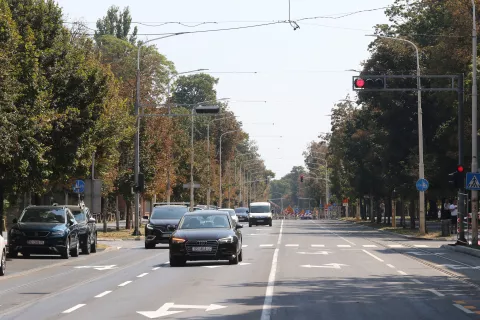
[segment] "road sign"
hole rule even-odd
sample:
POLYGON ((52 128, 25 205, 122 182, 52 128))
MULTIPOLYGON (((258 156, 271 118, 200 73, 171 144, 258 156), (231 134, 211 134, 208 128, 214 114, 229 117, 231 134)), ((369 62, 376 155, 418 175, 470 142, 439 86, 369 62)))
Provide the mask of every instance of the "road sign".
POLYGON ((429 184, 427 180, 425 179, 419 179, 416 183, 416 187, 418 191, 424 192, 424 191, 428 190, 429 186, 429 184))
POLYGON ((468 172, 466 175, 466 189, 469 190, 480 190, 480 173, 476 173, 468 172))
POLYGON ((76 180, 72 188, 75 193, 84 193, 85 189, 85 182, 82 180, 76 180))
POLYGON ((151 319, 155 319, 178 313, 183 312, 187 310, 175 311, 168 310, 172 308, 179 309, 201 309, 207 312, 222 309, 227 307, 215 304, 207 305, 176 305, 170 302, 165 304, 155 311, 138 311, 136 312, 146 317, 151 319))

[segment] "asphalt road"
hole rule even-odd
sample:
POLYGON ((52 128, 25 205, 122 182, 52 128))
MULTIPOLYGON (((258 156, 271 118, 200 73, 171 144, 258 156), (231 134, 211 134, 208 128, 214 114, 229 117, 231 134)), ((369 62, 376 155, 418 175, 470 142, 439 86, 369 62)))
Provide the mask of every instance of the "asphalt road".
POLYGON ((186 267, 172 268, 168 265, 168 250, 159 246, 154 250, 145 250, 142 243, 136 241, 113 243, 110 249, 100 253, 65 260, 40 257, 8 261, 8 276, 0 279, 0 319, 232 319, 280 319, 285 320, 322 319, 473 319, 480 317, 480 262, 478 258, 439 248, 446 242, 428 241, 414 241, 340 221, 276 220, 273 227, 246 227, 242 229, 244 237, 244 261, 238 265, 232 266, 222 262, 190 262, 186 267))

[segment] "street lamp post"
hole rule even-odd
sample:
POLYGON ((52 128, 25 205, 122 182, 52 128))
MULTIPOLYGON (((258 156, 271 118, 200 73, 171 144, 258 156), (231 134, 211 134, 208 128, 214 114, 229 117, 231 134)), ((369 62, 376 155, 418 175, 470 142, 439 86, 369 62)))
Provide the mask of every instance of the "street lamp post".
POLYGON ((219 200, 218 207, 221 208, 222 208, 223 204, 222 202, 223 198, 222 189, 222 139, 224 135, 232 133, 241 131, 241 129, 236 130, 228 131, 220 135, 220 141, 219 146, 220 144, 219 155, 219 200))
MULTIPOLYGON (((473 23, 472 34, 472 172, 478 172, 477 147, 477 136, 478 132, 477 115, 477 48, 476 11, 475 0, 472 0, 472 14, 473 18, 472 25, 473 23)), ((471 209, 472 217, 476 217, 478 210, 478 191, 474 190, 471 190, 471 209)), ((472 245, 478 245, 478 220, 472 218, 472 245)), ((459 222, 463 224, 463 221, 459 222)))
MULTIPOLYGON (((416 55, 417 71, 417 82, 418 126, 419 155, 419 179, 424 179, 424 170, 423 147, 423 133, 421 97, 421 76, 419 56, 419 51, 417 46, 412 42, 408 40, 399 38, 376 35, 372 35, 381 38, 390 39, 404 42, 409 44, 414 47, 416 55)), ((419 227, 419 231, 422 235, 426 233, 425 208, 425 196, 424 191, 419 191, 419 206, 420 210, 419 215, 419 219, 420 223, 419 227)), ((472 171, 477 168, 476 159, 476 154, 472 154, 472 171)), ((474 98, 476 101, 476 95, 472 94, 472 112, 475 111, 476 116, 476 104, 473 108, 474 98)), ((472 121, 472 131, 476 126, 476 121, 472 121)), ((476 149, 476 142, 472 140, 472 147, 476 149)), ((472 132, 472 137, 476 138, 476 130, 472 132)), ((476 64, 473 67, 474 76, 476 71, 476 64)), ((474 197, 472 192, 472 211, 473 209, 473 201, 474 197)), ((476 55, 476 44, 474 50, 475 53, 474 60, 476 55)), ((474 30, 475 28, 475 22, 474 24, 474 30)), ((476 202, 476 195, 475 200, 476 202)))

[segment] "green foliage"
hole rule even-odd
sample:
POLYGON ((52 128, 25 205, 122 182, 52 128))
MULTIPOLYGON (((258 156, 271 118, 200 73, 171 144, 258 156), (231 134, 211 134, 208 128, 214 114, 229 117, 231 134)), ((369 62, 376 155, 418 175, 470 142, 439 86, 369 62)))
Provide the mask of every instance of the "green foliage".
POLYGON ((118 6, 111 6, 108 10, 106 15, 102 19, 98 19, 96 25, 97 29, 95 32, 95 39, 98 41, 102 36, 106 35, 110 35, 114 36, 119 39, 127 41, 134 45, 136 44, 137 34, 138 30, 135 26, 131 34, 130 33, 132 20, 130 12, 129 7, 124 8, 121 12, 118 6))

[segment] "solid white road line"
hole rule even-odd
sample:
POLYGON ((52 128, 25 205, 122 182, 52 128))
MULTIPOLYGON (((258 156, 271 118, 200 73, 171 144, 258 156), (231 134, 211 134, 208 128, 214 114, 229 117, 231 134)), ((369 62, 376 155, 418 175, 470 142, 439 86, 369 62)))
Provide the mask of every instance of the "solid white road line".
POLYGON ((446 296, 445 295, 441 293, 434 289, 426 289, 424 290, 429 291, 440 297, 446 296))
POLYGON ((385 262, 384 261, 375 255, 371 253, 366 250, 361 250, 364 252, 377 260, 381 262, 385 262))
POLYGON ((337 247, 344 248, 349 248, 352 246, 348 245, 337 245, 337 247))
MULTIPOLYGON (((273 257, 271 270, 269 276, 267 287, 265 295, 264 303, 261 316, 261 320, 270 320, 272 308, 272 304, 274 289, 276 273, 279 249, 276 247, 273 257)), ((284 220, 282 220, 277 243, 279 245, 281 242, 284 220)))
POLYGON ((418 284, 422 284, 424 283, 416 279, 411 279, 411 281, 416 283, 418 284))
POLYGON ((287 244, 284 246, 289 247, 297 247, 300 245, 298 244, 287 244))
POLYGON ((420 248, 427 248, 430 246, 426 245, 414 245, 415 247, 420 248))
POLYGON ((461 305, 459 304, 454 304, 452 305, 463 311, 466 313, 471 314, 475 313, 474 312, 468 309, 467 309, 461 305))
POLYGON ((395 268, 393 265, 389 264, 386 265, 391 268, 395 268))
POLYGON ((117 286, 122 287, 123 287, 131 283, 133 281, 127 281, 123 283, 117 286))
POLYGON ((325 247, 325 245, 319 244, 311 244, 311 247, 325 247))
POLYGON ((261 244, 260 247, 271 247, 274 245, 272 244, 261 244))
POLYGON ((374 248, 378 246, 374 245, 363 245, 363 247, 370 248, 374 248))
POLYGON ((399 270, 397 270, 397 272, 403 275, 407 275, 407 273, 403 271, 399 270))
POLYGON ((94 297, 96 298, 100 298, 107 295, 108 294, 112 292, 113 291, 106 291, 102 293, 97 295, 97 296, 94 297))
POLYGON ((147 273, 143 273, 139 275, 136 277, 140 278, 145 276, 149 274, 147 273))
POLYGON ((75 306, 62 312, 63 313, 70 313, 86 305, 87 304, 79 304, 75 306))

